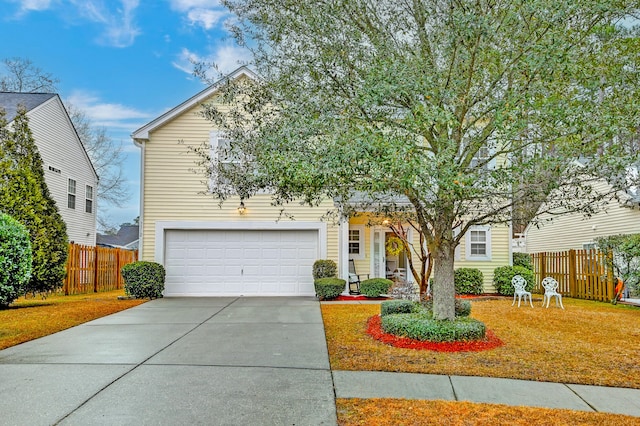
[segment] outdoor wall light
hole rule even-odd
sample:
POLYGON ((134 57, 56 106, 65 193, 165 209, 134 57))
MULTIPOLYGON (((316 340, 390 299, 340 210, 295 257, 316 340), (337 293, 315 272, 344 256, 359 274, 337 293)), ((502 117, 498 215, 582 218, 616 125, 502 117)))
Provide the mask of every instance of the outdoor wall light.
POLYGON ((243 201, 241 201, 239 207, 238 206, 237 210, 240 215, 244 215, 246 211, 246 209, 243 201))
POLYGON ((386 218, 383 222, 383 225, 388 226, 390 223, 391 222, 387 219, 386 218))

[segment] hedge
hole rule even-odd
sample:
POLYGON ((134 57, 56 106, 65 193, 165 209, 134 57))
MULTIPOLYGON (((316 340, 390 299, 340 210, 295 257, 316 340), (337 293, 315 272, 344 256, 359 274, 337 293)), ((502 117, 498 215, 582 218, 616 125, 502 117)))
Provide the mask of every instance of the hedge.
POLYGON ((386 315, 381 317, 381 324, 382 328, 385 332, 398 336, 402 336, 422 341, 443 342, 464 341, 484 339, 486 332, 486 328, 483 322, 467 317, 459 318, 454 321, 440 320, 434 320, 429 315, 424 312, 419 313, 397 314, 386 315))
POLYGON ((121 273, 125 282, 125 293, 136 298, 148 298, 153 299, 162 297, 162 292, 164 289, 165 277, 166 273, 164 267, 159 263, 143 261, 138 261, 122 266, 121 273))
POLYGON ((372 278, 360 282, 360 293, 368 297, 378 297, 382 294, 388 294, 390 289, 393 284, 393 281, 383 278, 372 278))
POLYGON ((32 252, 29 233, 26 227, 10 216, 4 213, 0 213, 0 308, 8 306, 24 292, 32 272, 32 252))
POLYGON ((346 281, 342 279, 338 278, 319 278, 314 281, 314 286, 316 294, 319 300, 331 300, 336 298, 345 290, 346 286, 346 281))
POLYGON ((313 279, 328 278, 333 278, 337 276, 337 267, 336 263, 332 260, 327 260, 321 259, 315 261, 313 265, 313 279))
POLYGON ((456 294, 482 294, 484 290, 483 287, 483 274, 478 268, 459 268, 454 271, 454 283, 456 294))
POLYGON ((513 296, 514 292, 514 288, 512 284, 512 278, 516 275, 520 275, 527 281, 526 290, 531 291, 534 286, 534 276, 533 271, 521 266, 502 266, 504 267, 499 267, 494 270, 494 284, 499 294, 509 296, 513 296))

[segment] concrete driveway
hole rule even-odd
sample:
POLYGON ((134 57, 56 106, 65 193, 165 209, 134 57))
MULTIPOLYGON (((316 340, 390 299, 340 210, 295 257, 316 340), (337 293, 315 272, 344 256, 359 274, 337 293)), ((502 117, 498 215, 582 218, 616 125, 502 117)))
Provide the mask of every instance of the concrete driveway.
POLYGON ((319 304, 315 298, 169 298, 161 299, 42 338, 0 351, 0 423, 7 425, 142 425, 146 424, 187 425, 303 425, 336 424, 335 398, 319 304))

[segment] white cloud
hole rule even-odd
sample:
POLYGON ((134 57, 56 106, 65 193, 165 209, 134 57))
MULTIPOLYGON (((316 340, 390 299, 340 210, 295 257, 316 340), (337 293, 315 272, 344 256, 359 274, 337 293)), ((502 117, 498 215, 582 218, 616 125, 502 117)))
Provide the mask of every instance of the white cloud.
POLYGON ((227 44, 219 46, 209 55, 200 55, 184 47, 176 61, 172 62, 173 66, 182 71, 188 74, 192 74, 194 69, 194 63, 211 63, 216 65, 217 70, 212 69, 208 76, 214 79, 216 79, 218 73, 227 74, 233 71, 242 65, 249 62, 251 58, 250 52, 243 48, 232 44, 227 44))
POLYGON ((198 8, 205 8, 220 7, 220 3, 216 1, 206 0, 170 0, 171 8, 180 12, 186 12, 191 9, 198 8))
MULTIPOLYGON (((114 9, 109 9, 102 0, 70 0, 77 7, 80 14, 87 19, 105 27, 99 41, 102 43, 115 47, 127 47, 133 44, 140 31, 135 22, 135 12, 139 5, 139 0, 120 0, 121 6, 114 9)), ((108 2, 109 6, 112 6, 113 2, 108 2)))
POLYGON ((51 0, 18 0, 14 2, 19 4, 22 11, 40 11, 49 9, 51 5, 51 0))
POLYGON ((186 20, 193 26, 199 26, 206 30, 210 30, 216 27, 219 22, 228 14, 228 11, 220 5, 217 1, 205 0, 171 0, 170 3, 172 9, 185 15, 186 20))
POLYGON ((152 115, 121 104, 101 102, 101 99, 91 93, 77 90, 73 92, 65 99, 65 103, 69 103, 78 109, 84 112, 94 125, 106 128, 111 131, 120 130, 125 130, 129 132, 141 126, 141 122, 152 118, 152 115))
POLYGON ((198 9, 192 9, 188 11, 187 16, 190 22, 194 25, 201 25, 204 29, 209 30, 213 28, 227 13, 227 12, 220 10, 215 10, 196 8, 198 9))

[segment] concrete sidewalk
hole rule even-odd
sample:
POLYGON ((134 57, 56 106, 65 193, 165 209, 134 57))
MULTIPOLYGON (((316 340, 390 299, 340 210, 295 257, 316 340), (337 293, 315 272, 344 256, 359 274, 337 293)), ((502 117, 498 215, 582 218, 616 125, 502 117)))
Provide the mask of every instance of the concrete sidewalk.
POLYGON ((495 378, 401 373, 352 371, 332 371, 337 398, 380 398, 427 399, 502 404, 514 406, 528 406, 623 414, 640 417, 640 390, 531 381, 495 378))
POLYGON ((608 388, 488 378, 398 373, 330 371, 323 324, 319 304, 315 298, 168 298, 157 300, 39 339, 0 351, 0 423, 4 425, 180 425, 184 424, 229 425, 336 425, 335 398, 394 398, 458 400, 618 413, 640 416, 640 390, 608 388))

